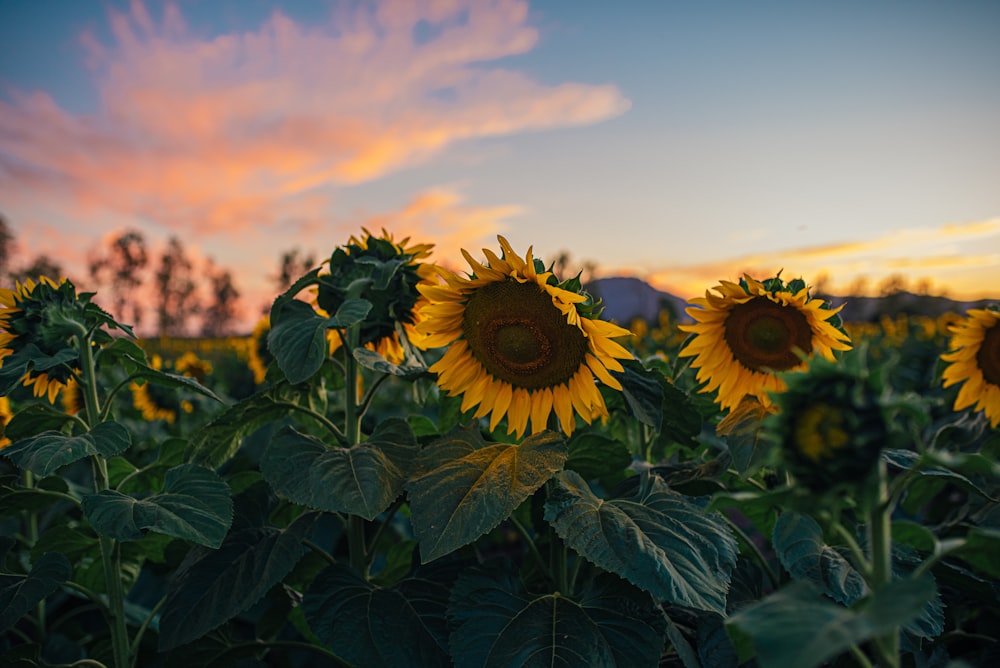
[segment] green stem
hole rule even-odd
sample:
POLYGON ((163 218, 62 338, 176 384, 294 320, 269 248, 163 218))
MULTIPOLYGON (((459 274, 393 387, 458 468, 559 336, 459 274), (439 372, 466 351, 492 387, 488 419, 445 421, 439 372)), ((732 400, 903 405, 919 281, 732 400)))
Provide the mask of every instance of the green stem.
POLYGON ((777 575, 759 548, 745 532, 729 517, 723 512, 722 517, 741 541, 748 549, 751 555, 764 572, 775 589, 779 587, 780 581, 777 575))
MULTIPOLYGON (((46 609, 45 600, 44 598, 36 604, 36 612, 37 620, 36 625, 39 645, 44 645, 46 634, 46 609)), ((34 548, 39 538, 38 521, 38 513, 30 510, 27 514, 27 530, 28 534, 27 541, 30 548, 34 548)), ((30 489, 34 488, 34 475, 31 471, 26 469, 24 472, 24 485, 26 489, 30 489)))
POLYGON ((513 523, 524 538, 527 544, 529 551, 537 563, 539 567, 553 583, 556 583, 547 561, 543 557, 535 542, 532 538, 526 527, 512 514, 508 519, 513 523))
POLYGON ((160 599, 147 615, 132 641, 131 652, 133 661, 138 657, 139 649, 143 636, 155 617, 166 601, 166 597, 160 599))
MULTIPOLYGON (((111 615, 110 626, 113 659, 116 668, 129 668, 131 664, 128 633, 124 609, 124 593, 122 585, 120 555, 116 541, 110 537, 100 536, 100 543, 103 570, 111 615)), ((92 349, 90 333, 81 325, 77 337, 81 367, 86 410, 89 426, 92 430, 101 420, 100 403, 98 393, 95 362, 92 349)), ((93 463, 95 492, 99 494, 108 489, 108 472, 106 459, 96 455, 91 458, 93 463)))
MULTIPOLYGON (((358 401, 358 383, 360 371, 357 362, 353 356, 353 350, 358 346, 359 330, 357 325, 341 330, 341 337, 343 342, 345 377, 345 420, 344 433, 347 448, 360 444, 361 436, 360 428, 361 418, 358 401)), ((349 563, 358 573, 367 578, 368 558, 365 536, 365 519, 356 515, 351 515, 348 530, 349 563)))
POLYGON ((839 521, 835 521, 832 525, 833 530, 843 539, 851 554, 854 567, 862 574, 866 581, 871 582, 873 577, 872 571, 864 552, 848 529, 842 525, 839 521))
POLYGON ((308 539, 303 539, 301 543, 310 549, 321 557, 331 565, 333 566, 337 565, 337 561, 330 553, 314 542, 308 539))
POLYGON ((274 405, 286 408, 303 413, 314 419, 325 427, 332 433, 341 445, 346 445, 347 443, 344 433, 332 422, 323 415, 305 406, 300 405, 293 402, 281 401, 275 401, 274 405))
POLYGON ((567 548, 563 542, 554 532, 550 532, 550 570, 553 576, 556 591, 566 596, 572 596, 572 588, 568 582, 567 561, 567 548))
MULTIPOLYGON (((880 460, 878 464, 876 496, 870 512, 869 527, 869 537, 871 556, 872 590, 877 591, 892 580, 891 504, 888 493, 887 470, 885 462, 880 460)), ((880 664, 892 668, 899 668, 899 629, 895 628, 888 633, 876 638, 874 644, 882 660, 880 664)))

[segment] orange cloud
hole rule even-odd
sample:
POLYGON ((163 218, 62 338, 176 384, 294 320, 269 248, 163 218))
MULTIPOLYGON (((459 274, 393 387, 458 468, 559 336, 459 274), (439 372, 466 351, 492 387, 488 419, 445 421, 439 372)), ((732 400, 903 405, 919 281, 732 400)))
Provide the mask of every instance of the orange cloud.
POLYGON ((100 109, 92 116, 73 115, 44 92, 15 92, 9 102, 0 101, 0 195, 15 216, 41 197, 61 201, 65 211, 130 215, 178 232, 200 234, 275 225, 299 213, 297 198, 319 194, 327 211, 332 205, 331 187, 350 186, 424 163, 457 141, 598 122, 623 113, 630 104, 614 86, 539 83, 517 71, 489 66, 490 61, 527 52, 537 44, 538 31, 528 23, 528 6, 521 0, 482 2, 406 2, 400 0, 355 6, 339 5, 326 24, 305 26, 276 11, 256 31, 206 38, 188 29, 178 7, 166 4, 158 21, 137 1, 124 13, 110 11, 113 44, 104 44, 88 33, 82 40, 100 95, 100 109), (429 25, 435 30, 430 38, 417 40, 416 28, 429 25))
MULTIPOLYGON (((844 291, 861 278, 874 284, 902 271, 912 285, 925 280, 930 283, 947 283, 956 297, 970 299, 993 298, 997 296, 995 285, 1000 284, 1000 244, 994 253, 985 252, 984 239, 1000 239, 1000 219, 988 219, 937 227, 901 230, 866 241, 839 242, 826 245, 787 249, 723 259, 691 265, 677 265, 648 271, 643 277, 653 285, 686 299, 702 295, 721 280, 737 280, 744 272, 759 278, 776 275, 780 270, 785 278, 801 277, 811 284, 824 276, 831 282, 826 288, 833 292, 844 291)), ((635 270, 605 271, 601 275, 635 275, 635 270)))

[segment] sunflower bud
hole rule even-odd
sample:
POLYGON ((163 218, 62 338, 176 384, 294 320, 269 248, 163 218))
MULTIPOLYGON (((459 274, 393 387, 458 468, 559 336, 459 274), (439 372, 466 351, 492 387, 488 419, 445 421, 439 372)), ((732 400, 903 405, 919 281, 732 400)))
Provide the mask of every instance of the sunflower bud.
POLYGON ((14 290, 0 290, 0 360, 3 368, 0 372, 0 394, 7 395, 19 381, 26 386, 33 386, 35 396, 47 396, 52 403, 60 390, 80 370, 79 355, 73 340, 83 333, 93 332, 91 338, 97 345, 111 340, 107 333, 98 328, 102 325, 120 328, 130 333, 129 329, 118 324, 105 312, 90 301, 92 294, 88 293, 78 295, 72 282, 64 279, 57 283, 43 275, 37 283, 31 279, 17 284, 14 290))
POLYGON ((317 305, 328 313, 334 313, 348 299, 363 299, 371 303, 372 307, 360 328, 359 343, 363 345, 395 336, 396 324, 408 325, 413 324, 415 304, 420 296, 416 288, 421 279, 418 265, 414 260, 427 254, 422 247, 407 249, 387 237, 377 238, 366 231, 366 236, 360 240, 352 238, 348 244, 335 250, 329 260, 329 274, 321 275, 317 295, 317 305))
POLYGON ((887 445, 890 438, 879 393, 867 375, 823 361, 818 361, 805 372, 785 374, 786 390, 773 396, 778 411, 764 419, 764 437, 777 445, 781 461, 798 482, 814 493, 822 493, 839 486, 862 486, 873 472, 882 448, 887 445))

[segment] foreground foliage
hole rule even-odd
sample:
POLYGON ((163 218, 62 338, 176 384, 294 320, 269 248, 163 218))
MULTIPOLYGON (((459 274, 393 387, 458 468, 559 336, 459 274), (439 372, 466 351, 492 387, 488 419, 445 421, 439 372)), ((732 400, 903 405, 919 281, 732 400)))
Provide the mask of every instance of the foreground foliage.
POLYGON ((67 282, 39 281, 4 294, 0 390, 7 413, 0 459, 0 650, 4 665, 213 666, 649 666, 988 665, 1000 656, 1000 509, 1000 445, 991 396, 963 391, 957 413, 955 384, 970 376, 992 388, 996 337, 979 336, 973 354, 956 354, 946 330, 915 319, 862 331, 811 298, 803 282, 747 279, 695 304, 689 339, 668 316, 624 330, 604 321, 578 280, 560 280, 528 252, 521 257, 505 242, 465 279, 429 264, 429 247, 366 234, 342 246, 280 296, 251 340, 220 340, 216 346, 166 340, 141 341, 67 282), (719 375, 734 364, 744 369, 735 385, 719 375), (740 338, 722 328, 737 322, 751 334, 740 338))

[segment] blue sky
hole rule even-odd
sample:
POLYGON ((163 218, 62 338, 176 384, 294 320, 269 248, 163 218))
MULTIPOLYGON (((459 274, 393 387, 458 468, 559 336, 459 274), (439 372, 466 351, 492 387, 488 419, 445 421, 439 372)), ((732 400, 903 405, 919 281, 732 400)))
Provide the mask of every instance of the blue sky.
POLYGON ((598 265, 598 275, 636 275, 682 297, 692 297, 742 271, 827 280, 834 289, 901 274, 958 297, 995 297, 1000 274, 1000 2, 680 2, 466 1, 431 2, 215 1, 70 3, 0 1, 0 209, 11 223, 24 254, 51 253, 80 283, 88 252, 124 228, 140 228, 154 244, 176 233, 201 256, 234 270, 251 309, 263 303, 280 251, 299 246, 323 257, 364 224, 439 245, 434 259, 458 266, 460 248, 496 247, 496 233, 544 258, 562 251, 598 265))

